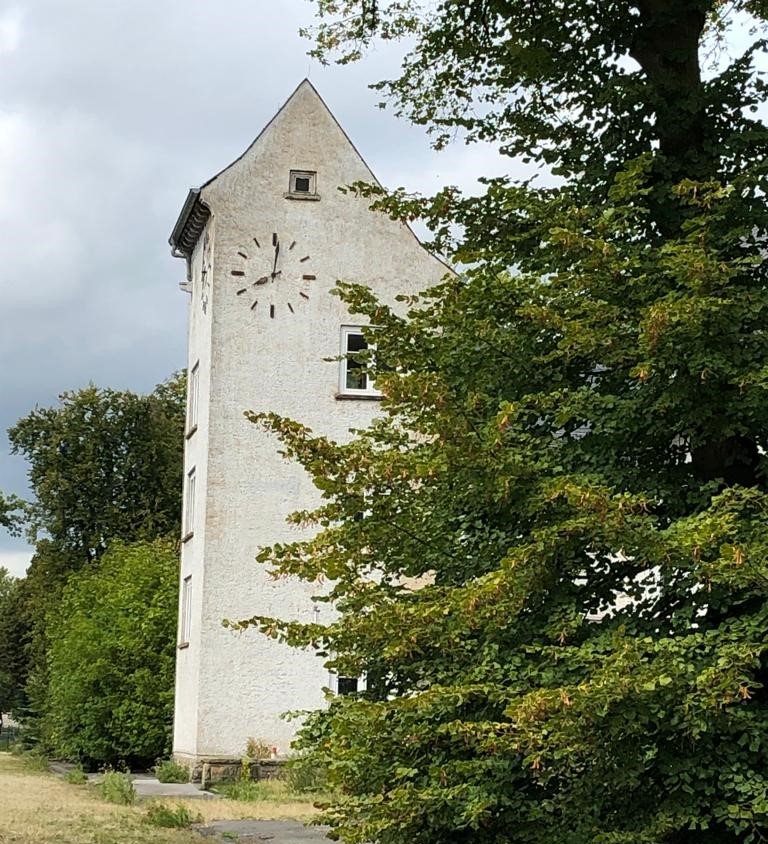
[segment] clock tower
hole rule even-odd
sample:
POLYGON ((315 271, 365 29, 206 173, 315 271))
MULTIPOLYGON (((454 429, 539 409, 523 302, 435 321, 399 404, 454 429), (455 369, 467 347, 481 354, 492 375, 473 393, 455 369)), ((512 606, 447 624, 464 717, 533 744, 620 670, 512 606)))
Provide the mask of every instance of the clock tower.
POLYGON ((330 620, 330 607, 310 600, 320 587, 290 579, 275 579, 254 559, 260 547, 301 538, 301 530, 285 522, 290 512, 313 507, 319 495, 302 468, 281 458, 277 441, 245 420, 244 411, 273 411, 306 424, 316 432, 342 441, 350 436, 349 429, 367 427, 378 411, 378 395, 367 374, 352 361, 333 360, 364 347, 360 316, 351 315, 330 291, 339 279, 369 285, 383 301, 393 303, 397 294, 418 292, 438 282, 449 270, 426 251, 409 228, 369 209, 367 202, 338 189, 355 181, 375 182, 374 176, 310 82, 305 79, 239 159, 188 195, 170 239, 173 255, 186 259, 188 304, 188 392, 174 736, 174 757, 191 766, 240 759, 251 736, 287 755, 297 725, 280 717, 287 711, 324 706, 324 687, 339 691, 339 685, 313 653, 289 648, 252 630, 236 634, 222 626, 222 620, 264 615, 309 622, 330 620))

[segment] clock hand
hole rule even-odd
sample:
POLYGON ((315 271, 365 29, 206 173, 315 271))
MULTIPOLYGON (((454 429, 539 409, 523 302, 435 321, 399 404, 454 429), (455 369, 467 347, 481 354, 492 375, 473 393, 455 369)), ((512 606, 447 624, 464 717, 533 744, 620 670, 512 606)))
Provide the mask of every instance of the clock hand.
POLYGON ((279 240, 275 239, 275 254, 272 275, 273 280, 276 277, 277 273, 276 269, 277 265, 280 248, 279 240))

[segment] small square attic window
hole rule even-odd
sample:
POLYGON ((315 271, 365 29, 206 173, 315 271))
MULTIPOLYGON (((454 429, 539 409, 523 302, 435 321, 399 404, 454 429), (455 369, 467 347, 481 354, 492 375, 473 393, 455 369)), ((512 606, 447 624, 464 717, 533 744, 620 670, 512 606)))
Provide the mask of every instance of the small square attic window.
POLYGON ((291 170, 289 184, 289 197, 316 198, 316 172, 310 171, 291 170))

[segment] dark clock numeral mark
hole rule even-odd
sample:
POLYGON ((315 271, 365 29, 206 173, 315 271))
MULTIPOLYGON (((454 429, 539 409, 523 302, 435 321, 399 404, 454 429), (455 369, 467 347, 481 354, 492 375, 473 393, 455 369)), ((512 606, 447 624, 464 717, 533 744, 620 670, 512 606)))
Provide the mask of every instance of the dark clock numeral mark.
POLYGON ((237 254, 244 259, 248 260, 248 255, 245 253, 239 250, 237 254))
POLYGON ((231 270, 231 275, 235 277, 241 277, 245 275, 245 272, 241 270, 231 270))
POLYGON ((275 316, 275 308, 274 304, 271 304, 270 307, 270 318, 274 318, 275 316))
POLYGON ((302 297, 307 300, 309 299, 309 296, 305 293, 300 291, 299 294, 302 297))
POLYGON ((316 275, 306 274, 302 276, 303 280, 316 280, 316 275))
POLYGON ((287 303, 287 306, 291 313, 294 313, 294 309, 291 303, 287 303))
POLYGON ((310 257, 311 256, 307 255, 300 259, 300 262, 306 262, 310 257))
POLYGON ((246 292, 248 288, 242 288, 236 291, 236 295, 240 296, 246 292))
POLYGON ((292 241, 289 247, 289 251, 294 249, 294 248, 296 245, 296 241, 292 241))
POLYGON ((276 233, 273 233, 272 238, 272 244, 275 248, 276 247, 278 243, 278 238, 276 233))
POLYGON ((250 307, 251 312, 252 311, 255 310, 255 309, 258 304, 258 300, 254 300, 254 301, 250 307))
POLYGON ((261 248, 258 239, 254 237, 253 240, 257 248, 261 248))

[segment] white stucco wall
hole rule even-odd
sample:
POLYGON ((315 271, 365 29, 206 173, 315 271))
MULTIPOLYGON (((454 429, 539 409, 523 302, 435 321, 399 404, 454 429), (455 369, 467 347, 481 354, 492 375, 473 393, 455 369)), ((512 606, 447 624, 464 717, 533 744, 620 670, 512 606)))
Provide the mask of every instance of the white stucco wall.
MULTIPOLYGON (((423 249, 408 228, 370 211, 365 202, 339 192, 337 187, 359 179, 371 181, 372 175, 312 87, 304 82, 244 156, 202 189, 202 200, 210 207, 215 234, 212 289, 207 316, 201 313, 199 291, 200 242, 193 257, 193 289, 190 306, 190 366, 200 360, 200 426, 186 444, 187 469, 197 467, 195 535, 183 545, 181 576, 193 575, 193 621, 189 647, 179 651, 174 752, 181 758, 239 757, 250 735, 287 752, 296 727, 279 716, 288 710, 321 707, 329 675, 315 655, 287 648, 252 631, 237 635, 221 627, 222 618, 238 619, 258 614, 315 621, 311 597, 318 587, 286 579, 275 580, 253 559, 261 546, 297 539, 300 533, 284 522, 290 512, 312 506, 317 492, 302 469, 281 459, 278 443, 245 420, 244 410, 273 411, 298 420, 320 433, 342 440, 349 437, 349 429, 369 425, 379 405, 369 400, 338 400, 339 364, 323 360, 339 354, 341 325, 360 324, 329 291, 339 279, 366 283, 388 302, 398 293, 418 291, 438 281, 447 269, 423 249), (291 169, 316 171, 319 202, 285 198, 291 169), (272 233, 280 238, 282 275, 272 282, 251 288, 252 282, 273 270, 272 233), (248 294, 235 294, 248 285, 248 294)), ((322 604, 321 622, 330 610, 322 604)))

